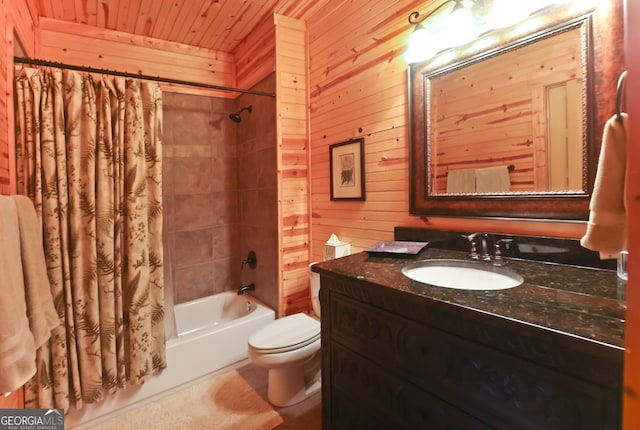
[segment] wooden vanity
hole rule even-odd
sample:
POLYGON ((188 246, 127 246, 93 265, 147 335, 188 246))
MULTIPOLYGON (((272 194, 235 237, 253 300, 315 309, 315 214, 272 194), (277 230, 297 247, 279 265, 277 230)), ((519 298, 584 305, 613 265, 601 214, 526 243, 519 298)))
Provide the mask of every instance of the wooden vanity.
MULTIPOLYGON (((359 254, 315 264, 312 270, 321 274, 323 381, 323 429, 499 429, 520 430, 621 429, 624 320, 624 309, 615 297, 616 276, 614 271, 522 260, 511 260, 508 266, 526 279, 519 287, 498 291, 455 290, 427 285, 406 278, 400 271, 407 260, 359 254)), ((466 258, 463 252, 428 248, 418 258, 466 258)))

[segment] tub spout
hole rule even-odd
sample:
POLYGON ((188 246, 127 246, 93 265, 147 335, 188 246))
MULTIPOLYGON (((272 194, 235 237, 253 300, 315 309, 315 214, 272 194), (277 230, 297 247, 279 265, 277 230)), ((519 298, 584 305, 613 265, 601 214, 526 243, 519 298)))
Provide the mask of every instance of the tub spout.
POLYGON ((253 283, 246 285, 239 288, 237 294, 240 295, 244 294, 247 291, 255 291, 255 287, 254 283, 253 283))

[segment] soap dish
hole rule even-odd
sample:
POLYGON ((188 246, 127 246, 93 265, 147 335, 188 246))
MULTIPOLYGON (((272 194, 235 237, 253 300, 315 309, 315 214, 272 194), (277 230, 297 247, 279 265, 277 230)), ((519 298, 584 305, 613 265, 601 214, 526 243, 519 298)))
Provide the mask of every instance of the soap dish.
POLYGON ((428 244, 428 242, 400 241, 383 241, 378 243, 365 250, 368 254, 383 256, 414 256, 420 253, 428 244))

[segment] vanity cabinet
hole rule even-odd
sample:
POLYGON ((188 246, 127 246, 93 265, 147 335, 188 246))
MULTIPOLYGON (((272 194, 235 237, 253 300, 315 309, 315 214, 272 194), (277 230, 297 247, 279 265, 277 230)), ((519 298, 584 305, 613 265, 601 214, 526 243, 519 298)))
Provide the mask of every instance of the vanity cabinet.
POLYGON ((339 275, 335 276, 321 272, 322 340, 323 366, 323 429, 357 430, 362 429, 495 429, 521 430, 620 429, 622 358, 620 351, 590 350, 557 333, 539 337, 525 325, 512 321, 500 320, 480 312, 410 296, 392 289, 339 275))

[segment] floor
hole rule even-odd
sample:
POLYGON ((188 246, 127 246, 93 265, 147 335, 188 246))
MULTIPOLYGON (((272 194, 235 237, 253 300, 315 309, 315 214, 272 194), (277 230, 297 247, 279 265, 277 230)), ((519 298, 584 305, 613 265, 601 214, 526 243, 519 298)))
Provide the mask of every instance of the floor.
MULTIPOLYGON (((284 408, 273 407, 282 417, 284 421, 281 425, 277 426, 274 430, 321 430, 321 394, 317 393, 299 404, 284 408)), ((260 396, 267 400, 267 370, 261 368, 253 364, 248 364, 236 370, 253 387, 260 396)))

